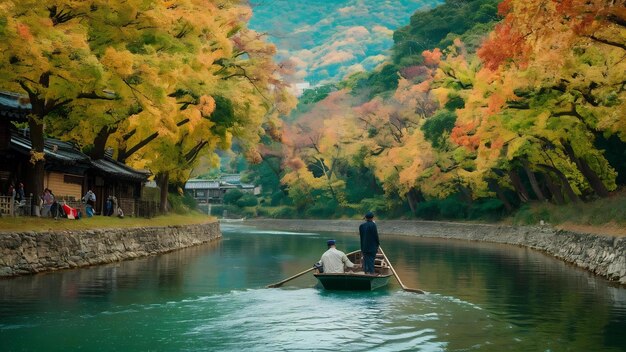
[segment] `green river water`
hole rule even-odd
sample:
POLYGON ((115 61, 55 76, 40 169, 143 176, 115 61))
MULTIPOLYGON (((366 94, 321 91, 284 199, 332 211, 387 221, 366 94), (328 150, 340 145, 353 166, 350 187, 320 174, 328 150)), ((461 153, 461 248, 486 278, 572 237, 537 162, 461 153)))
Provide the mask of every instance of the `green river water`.
POLYGON ((282 288, 266 289, 267 285, 309 268, 325 250, 325 239, 336 238, 339 248, 347 252, 358 249, 358 235, 325 233, 298 233, 262 230, 244 226, 222 226, 223 239, 214 243, 158 256, 103 266, 0 280, 0 351, 429 351, 626 351, 626 289, 615 286, 600 278, 534 251, 516 247, 481 243, 393 236, 380 236, 383 247, 406 286, 428 290, 426 295, 404 292, 395 280, 386 288, 372 292, 328 292, 317 287, 314 277, 308 274, 288 283, 282 288))

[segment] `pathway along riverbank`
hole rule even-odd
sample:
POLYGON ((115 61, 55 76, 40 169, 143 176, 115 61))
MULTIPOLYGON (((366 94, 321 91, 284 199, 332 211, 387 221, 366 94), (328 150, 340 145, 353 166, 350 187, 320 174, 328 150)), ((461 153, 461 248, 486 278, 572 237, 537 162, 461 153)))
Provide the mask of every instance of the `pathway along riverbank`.
MULTIPOLYGON (((499 243, 527 247, 544 252, 550 255, 596 274, 626 287, 626 237, 579 233, 555 229, 548 226, 515 226, 428 221, 392 220, 376 220, 380 235, 401 235, 499 243)), ((360 220, 308 220, 252 219, 245 221, 245 224, 261 228, 294 231, 329 231, 334 232, 357 233, 360 220)))

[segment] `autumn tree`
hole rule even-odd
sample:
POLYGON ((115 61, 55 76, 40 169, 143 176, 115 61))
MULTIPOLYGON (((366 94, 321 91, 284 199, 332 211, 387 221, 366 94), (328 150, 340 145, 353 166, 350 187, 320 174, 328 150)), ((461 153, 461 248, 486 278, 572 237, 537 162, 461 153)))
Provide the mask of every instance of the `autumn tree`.
MULTIPOLYGON (((280 66, 273 61, 274 47, 264 42, 263 37, 244 26, 250 15, 250 8, 233 4, 218 4, 213 1, 200 0, 187 2, 131 1, 112 4, 103 1, 87 3, 58 1, 44 5, 33 2, 9 2, 0 7, 6 23, 3 29, 9 39, 0 64, 9 75, 2 81, 9 90, 23 89, 29 95, 33 109, 29 122, 33 144, 32 158, 39 181, 43 176, 43 152, 44 121, 50 134, 60 133, 86 147, 93 157, 102 157, 106 145, 115 147, 118 160, 128 162, 135 166, 151 168, 161 181, 162 190, 166 192, 170 173, 178 180, 183 180, 199 157, 210 157, 215 148, 228 149, 234 137, 248 150, 251 160, 256 157, 255 147, 261 135, 279 129, 278 115, 289 110, 294 103, 280 77, 280 66)), ((40 183, 33 182, 35 189, 41 189, 40 183)))

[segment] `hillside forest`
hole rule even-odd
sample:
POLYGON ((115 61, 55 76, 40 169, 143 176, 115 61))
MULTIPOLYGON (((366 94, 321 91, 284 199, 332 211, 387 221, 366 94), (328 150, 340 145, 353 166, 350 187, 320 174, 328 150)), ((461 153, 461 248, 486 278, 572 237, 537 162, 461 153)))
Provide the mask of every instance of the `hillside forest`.
POLYGON ((624 1, 578 0, 448 0, 440 6, 413 14, 408 25, 394 30, 392 55, 373 71, 356 73, 337 83, 320 86, 305 92, 295 110, 285 118, 280 144, 265 137, 261 150, 261 162, 250 167, 249 179, 262 185, 266 194, 258 215, 277 217, 354 217, 369 210, 388 218, 459 219, 497 219, 528 208, 530 204, 575 205, 609 197, 626 184, 626 7, 624 1))

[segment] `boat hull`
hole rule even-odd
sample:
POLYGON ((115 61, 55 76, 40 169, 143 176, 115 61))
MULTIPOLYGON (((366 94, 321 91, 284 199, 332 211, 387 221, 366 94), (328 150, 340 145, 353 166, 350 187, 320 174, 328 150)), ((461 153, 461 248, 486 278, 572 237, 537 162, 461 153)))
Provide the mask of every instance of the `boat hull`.
POLYGON ((374 290, 378 288, 386 286, 389 282, 390 275, 376 275, 378 276, 370 275, 349 273, 339 274, 322 274, 314 274, 322 286, 327 290, 353 290, 364 291, 374 290))

